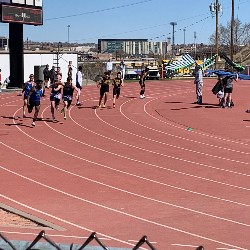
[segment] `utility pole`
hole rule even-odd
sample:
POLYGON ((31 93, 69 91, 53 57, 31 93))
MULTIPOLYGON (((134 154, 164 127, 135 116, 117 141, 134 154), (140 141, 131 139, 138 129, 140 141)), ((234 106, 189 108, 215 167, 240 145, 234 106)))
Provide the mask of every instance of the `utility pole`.
POLYGON ((194 34, 194 46, 195 58, 196 61, 196 51, 197 53, 196 44, 196 40, 197 36, 195 31, 194 34))
POLYGON ((213 16, 215 12, 216 22, 216 28, 215 41, 216 53, 218 56, 216 58, 215 64, 215 68, 217 67, 219 52, 219 13, 222 12, 222 7, 220 3, 219 5, 219 0, 215 0, 215 3, 210 5, 210 12, 211 12, 213 16))
POLYGON ((231 36, 230 51, 230 57, 233 62, 234 48, 234 23, 235 25, 234 16, 234 0, 232 0, 232 9, 231 24, 231 36))
POLYGON ((183 29, 184 33, 184 48, 186 44, 186 28, 183 29))
POLYGON ((175 26, 178 24, 175 22, 170 22, 170 26, 171 24, 173 26, 172 39, 172 55, 174 55, 174 49, 175 45, 174 47, 175 43, 175 26))
POLYGON ((67 26, 68 30, 68 45, 70 41, 69 34, 70 36, 70 25, 67 26))

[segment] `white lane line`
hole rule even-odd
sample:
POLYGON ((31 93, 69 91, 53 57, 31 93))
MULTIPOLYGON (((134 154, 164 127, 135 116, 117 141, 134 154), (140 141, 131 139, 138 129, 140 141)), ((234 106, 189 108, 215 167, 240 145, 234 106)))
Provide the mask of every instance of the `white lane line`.
MULTIPOLYGON (((69 136, 65 135, 65 134, 60 132, 52 127, 46 122, 45 123, 50 129, 59 134, 69 139, 78 143, 106 153, 129 160, 135 162, 145 165, 147 165, 159 168, 159 166, 158 166, 144 162, 128 157, 118 154, 108 151, 104 149, 93 146, 78 140, 69 136)), ((249 207, 250 205, 234 201, 227 199, 217 197, 195 191, 190 191, 192 190, 185 189, 171 185, 164 183, 159 182, 152 179, 148 179, 141 176, 133 175, 134 177, 138 178, 142 178, 145 180, 162 185, 166 186, 167 187, 176 189, 181 191, 188 192, 194 194, 199 195, 210 198, 215 199, 226 202, 234 203, 235 204, 249 207)), ((44 111, 48 108, 45 108, 42 114, 44 113, 44 111)), ((122 173, 128 174, 130 173, 124 172, 122 173)), ((116 171, 117 170, 112 168, 112 170, 116 171)))
MULTIPOLYGON (((201 131, 191 131, 195 134, 196 134, 211 138, 221 141, 224 141, 229 142, 246 146, 250 146, 248 145, 250 144, 236 140, 225 138, 220 137, 215 135, 210 135, 212 134, 205 133, 201 131)), ((168 125, 175 128, 182 130, 186 130, 187 129, 183 126, 179 126, 175 124, 177 123, 173 121, 174 124, 164 121, 153 116, 146 111, 146 105, 152 101, 154 101, 160 99, 159 97, 158 97, 153 100, 151 100, 147 103, 144 105, 144 109, 145 113, 156 120, 160 121, 160 122, 168 125)))
MULTIPOLYGON (((66 220, 62 219, 58 217, 42 211, 34 208, 23 203, 19 202, 16 200, 10 198, 1 194, 0 193, 0 197, 4 198, 5 199, 21 206, 49 217, 57 220, 64 223, 77 228, 80 229, 90 232, 95 232, 100 235, 111 240, 112 240, 128 245, 132 246, 134 245, 130 243, 110 236, 96 231, 85 227, 83 227, 79 225, 66 220)), ((241 250, 245 250, 246 249, 238 248, 241 250)), ((145 249, 145 250, 147 249, 143 248, 141 249, 145 249)))
POLYGON ((184 247, 197 248, 198 246, 193 245, 179 244, 170 244, 173 246, 184 247))
MULTIPOLYGON (((1 166, 2 169, 6 171, 14 174, 24 179, 51 190, 55 191, 59 193, 84 202, 97 207, 113 212, 118 213, 118 214, 127 216, 136 220, 138 220, 157 226, 168 229, 191 236, 205 240, 215 243, 218 243, 227 246, 232 247, 243 250, 248 250, 241 247, 236 246, 216 240, 203 236, 179 229, 163 224, 130 214, 99 204, 85 199, 58 189, 34 180, 30 178, 26 177, 14 172, 7 169, 1 166)), ((0 197, 4 198, 15 203, 30 209, 37 212, 41 213, 45 215, 53 218, 65 223, 85 230, 94 232, 94 230, 90 230, 88 229, 57 217, 34 208, 26 205, 22 203, 0 194, 0 197)), ((100 235, 113 239, 115 238, 100 233, 100 235)), ((117 241, 121 242, 125 243, 126 242, 119 240, 117 241)), ((127 242, 126 243, 127 244, 131 244, 127 242)))
MULTIPOLYGON (((109 123, 105 121, 96 113, 97 118, 101 121, 106 124, 110 127, 112 127, 118 130, 136 137, 153 142, 170 147, 171 147, 185 151, 202 155, 222 160, 224 161, 224 160, 238 163, 246 165, 249 165, 250 163, 232 159, 210 154, 194 150, 191 149, 178 146, 164 142, 159 141, 143 136, 141 136, 120 128, 109 123)), ((135 122, 129 118, 121 112, 124 117, 129 120, 135 123, 140 126, 142 124, 138 124, 137 122, 135 122)), ((138 114, 144 114, 142 113, 135 113, 138 114)), ((226 171, 223 169, 222 169, 222 170, 226 171)), ((225 170, 228 171, 230 170, 225 170)), ((243 175, 245 175, 244 173, 243 175)))
MULTIPOLYGON (((125 115, 122 111, 123 106, 129 102, 133 101, 134 100, 129 100, 125 102, 120 106, 120 111, 123 116, 128 120, 137 125, 140 127, 143 127, 149 130, 151 130, 158 133, 173 137, 179 139, 195 143, 210 147, 215 148, 221 149, 227 151, 235 152, 243 154, 250 155, 250 153, 242 151, 232 149, 219 146, 198 141, 180 136, 175 135, 170 133, 149 127, 143 124, 137 122, 131 119, 125 115)), ((237 144, 241 144, 245 146, 249 146, 249 144, 246 144, 235 141, 228 140, 228 142, 231 142, 237 144)), ((217 139, 219 140, 221 138, 213 137, 211 137, 217 140, 217 139)), ((161 121, 162 123, 166 123, 161 120, 158 121, 161 121)), ((185 129, 186 131, 186 128, 182 128, 185 129)), ((193 134, 193 131, 192 132, 193 134)))

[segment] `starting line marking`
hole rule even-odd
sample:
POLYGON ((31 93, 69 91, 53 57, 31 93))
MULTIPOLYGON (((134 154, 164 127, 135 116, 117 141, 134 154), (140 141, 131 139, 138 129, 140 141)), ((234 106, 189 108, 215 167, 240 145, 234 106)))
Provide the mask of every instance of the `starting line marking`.
POLYGON ((186 247, 191 247, 189 248, 193 247, 191 248, 197 248, 198 246, 191 245, 177 244, 170 244, 173 246, 186 247))

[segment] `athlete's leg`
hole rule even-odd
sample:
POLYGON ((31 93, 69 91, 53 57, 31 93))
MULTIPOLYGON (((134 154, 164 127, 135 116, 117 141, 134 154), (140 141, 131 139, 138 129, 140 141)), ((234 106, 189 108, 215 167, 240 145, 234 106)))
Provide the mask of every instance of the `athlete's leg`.
POLYGON ((25 118, 26 117, 25 112, 26 114, 27 103, 27 99, 24 99, 23 108, 23 118, 25 118))
POLYGON ((52 120, 55 120, 55 101, 51 101, 51 108, 52 120))
POLYGON ((35 126, 35 122, 37 119, 40 108, 40 105, 36 106, 35 107, 35 111, 33 119, 32 126, 35 126))

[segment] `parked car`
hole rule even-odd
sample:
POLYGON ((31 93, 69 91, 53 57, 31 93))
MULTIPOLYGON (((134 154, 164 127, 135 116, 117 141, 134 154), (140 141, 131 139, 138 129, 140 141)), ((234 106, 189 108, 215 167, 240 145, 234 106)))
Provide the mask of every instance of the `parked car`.
POLYGON ((156 80, 160 80, 160 73, 158 67, 149 67, 149 71, 146 79, 151 79, 152 81, 152 79, 156 80))

